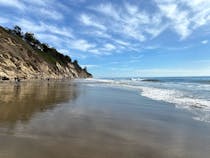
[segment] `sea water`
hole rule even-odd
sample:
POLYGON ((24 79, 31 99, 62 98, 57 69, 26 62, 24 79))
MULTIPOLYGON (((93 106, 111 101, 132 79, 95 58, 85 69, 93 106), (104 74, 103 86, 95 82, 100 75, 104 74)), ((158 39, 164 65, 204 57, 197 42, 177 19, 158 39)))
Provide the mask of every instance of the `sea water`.
POLYGON ((189 111, 193 113, 194 119, 201 121, 210 122, 210 77, 171 77, 141 78, 136 77, 132 78, 114 78, 92 79, 88 79, 85 81, 89 82, 89 86, 93 85, 104 86, 113 86, 123 88, 135 89, 139 91, 139 95, 149 98, 153 100, 166 102, 174 104, 178 108, 184 109, 189 111))

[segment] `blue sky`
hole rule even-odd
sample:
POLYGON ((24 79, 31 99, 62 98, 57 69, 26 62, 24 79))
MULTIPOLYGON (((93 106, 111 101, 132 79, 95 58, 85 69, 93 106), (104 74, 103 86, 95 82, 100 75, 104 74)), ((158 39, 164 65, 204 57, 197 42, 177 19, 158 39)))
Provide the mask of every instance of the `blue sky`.
POLYGON ((210 75, 210 0, 113 0, 33 0, 0 0, 0 25, 11 28, 15 25, 19 25, 23 30, 33 32, 40 41, 47 43, 65 54, 70 55, 73 59, 77 59, 81 65, 87 66, 89 71, 96 77, 116 77, 139 76, 191 76, 210 75))

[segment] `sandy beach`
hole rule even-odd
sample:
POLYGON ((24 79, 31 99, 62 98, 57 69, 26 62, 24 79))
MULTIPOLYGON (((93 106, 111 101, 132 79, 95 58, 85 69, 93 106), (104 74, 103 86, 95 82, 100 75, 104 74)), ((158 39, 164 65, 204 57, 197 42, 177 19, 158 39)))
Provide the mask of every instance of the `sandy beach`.
POLYGON ((210 124, 205 122, 197 121, 192 119, 192 114, 182 109, 177 109, 174 105, 160 101, 155 101, 139 95, 139 91, 123 88, 115 87, 91 86, 86 83, 68 81, 62 82, 26 82, 18 84, 0 83, 0 158, 60 158, 118 158, 199 158, 208 158, 210 154, 210 124))

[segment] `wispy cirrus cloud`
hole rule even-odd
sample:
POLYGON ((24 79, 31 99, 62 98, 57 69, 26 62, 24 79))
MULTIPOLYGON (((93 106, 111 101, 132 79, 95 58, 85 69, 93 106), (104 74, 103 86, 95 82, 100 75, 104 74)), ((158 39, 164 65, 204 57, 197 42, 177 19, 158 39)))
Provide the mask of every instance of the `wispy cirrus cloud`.
POLYGON ((94 10, 100 13, 110 17, 116 20, 120 20, 121 18, 120 19, 120 15, 119 13, 113 5, 112 3, 102 3, 96 6, 91 6, 90 9, 94 10))
POLYGON ((45 8, 41 8, 39 11, 39 14, 43 17, 52 19, 56 20, 60 20, 63 19, 63 14, 60 13, 60 12, 53 10, 46 10, 45 8))
POLYGON ((107 28, 102 24, 95 20, 90 16, 86 14, 81 14, 79 19, 81 23, 82 23, 87 26, 92 26, 102 30, 106 30, 107 28))
POLYGON ((193 29, 194 27, 194 29, 207 24, 210 23, 210 1, 208 0, 192 0, 190 1, 184 0, 183 3, 190 8, 191 16, 192 14, 191 20, 194 24, 193 29))
POLYGON ((46 6, 53 2, 55 1, 53 0, 49 1, 51 0, 29 0, 31 1, 27 0, 22 0, 23 2, 29 5, 33 5, 42 6, 46 6))
POLYGON ((76 39, 68 41, 69 44, 72 50, 73 49, 78 50, 86 52, 90 50, 91 49, 95 48, 96 46, 96 44, 88 42, 87 40, 81 39, 76 39))
POLYGON ((105 16, 105 20, 106 24, 110 26, 108 30, 119 35, 125 37, 123 38, 128 38, 136 40, 142 42, 147 40, 148 33, 154 37, 158 36, 164 29, 166 27, 160 27, 161 20, 157 14, 153 17, 151 17, 148 13, 144 11, 140 11, 139 7, 135 5, 133 5, 129 3, 123 3, 125 4, 119 7, 118 5, 117 7, 111 3, 103 3, 96 6, 94 6, 90 7, 90 9, 101 14, 105 16))
POLYGON ((82 59, 86 59, 87 58, 87 54, 83 54, 73 51, 70 50, 72 49, 58 49, 58 52, 60 52, 67 55, 70 55, 70 57, 77 58, 78 60, 78 58, 82 59))
POLYGON ((156 0, 157 6, 158 6, 163 17, 165 17, 168 19, 169 27, 174 29, 181 37, 181 39, 185 39, 191 35, 195 29, 196 29, 207 24, 210 24, 210 1, 208 0, 194 0, 190 1, 186 0, 156 0))
POLYGON ((160 10, 164 17, 168 18, 170 23, 170 25, 169 27, 173 28, 181 37, 183 39, 190 35, 191 33, 191 31, 189 27, 190 26, 190 22, 188 18, 189 14, 189 12, 188 11, 184 11, 180 9, 179 10, 178 4, 174 3, 159 3, 158 6, 160 10))
POLYGON ((23 4, 25 3, 23 3, 18 0, 0 0, 0 6, 4 6, 17 8, 21 10, 25 9, 27 7, 23 4))
MULTIPOLYGON (((192 0, 192 3, 186 0, 182 1, 168 0, 155 0, 156 9, 152 13, 147 10, 141 8, 141 6, 131 2, 125 1, 120 6, 112 2, 100 2, 86 7, 83 11, 78 13, 77 21, 81 27, 77 33, 77 29, 68 27, 60 27, 56 24, 49 24, 46 22, 39 21, 37 22, 24 19, 20 19, 15 22, 25 30, 43 34, 47 32, 51 34, 69 38, 74 38, 81 44, 79 39, 83 39, 88 42, 88 38, 95 38, 93 44, 98 46, 95 48, 86 49, 86 43, 84 48, 74 47, 84 50, 89 50, 89 52, 97 54, 105 54, 119 52, 125 50, 138 52, 139 49, 142 48, 141 44, 160 36, 165 31, 170 30, 176 32, 180 37, 180 39, 185 39, 191 35, 194 30, 200 26, 208 24, 209 15, 209 11, 208 7, 210 2, 201 0, 200 1, 192 0), (113 45, 112 48, 104 45, 106 43, 113 45), (181 7, 182 6, 188 7, 188 9, 181 7), (76 30, 73 35, 73 29, 76 30)), ((44 1, 38 0, 27 1, 25 0, 21 1, 13 0, 17 3, 11 4, 4 0, 0 0, 0 5, 28 6, 26 8, 22 7, 27 12, 35 13, 39 9, 39 13, 35 15, 37 18, 41 18, 45 21, 50 20, 62 20, 67 18, 64 14, 59 11, 56 3, 62 5, 56 0, 49 1, 49 0, 44 1)), ((84 4, 86 2, 84 1, 78 3, 84 4)), ((3 19, 2 23, 6 21, 3 19)))
POLYGON ((117 49, 117 47, 115 45, 108 43, 106 44, 105 44, 103 49, 106 51, 111 51, 117 49))
POLYGON ((108 43, 107 43, 102 46, 98 46, 94 48, 89 50, 88 52, 89 52, 95 55, 101 55, 99 56, 104 55, 110 55, 114 52, 113 51, 119 50, 120 48, 112 44, 108 43))
POLYGON ((35 16, 39 16, 43 18, 47 18, 55 20, 61 20, 63 17, 62 11, 61 13, 54 4, 56 4, 55 0, 44 0, 46 1, 38 0, 31 0, 29 1, 25 0, 19 1, 21 0, 0 0, 0 6, 7 7, 11 7, 16 8, 23 13, 31 14, 29 13, 31 13, 35 15, 35 16))
POLYGON ((49 24, 42 22, 40 22, 36 23, 29 20, 23 19, 17 19, 17 21, 15 23, 22 27, 24 31, 33 32, 35 33, 46 32, 53 34, 57 34, 58 35, 67 37, 71 38, 75 37, 74 36, 72 32, 72 29, 68 27, 69 28, 65 27, 60 27, 55 25, 49 24))
POLYGON ((36 36, 37 38, 38 39, 42 42, 49 41, 47 42, 51 45, 49 46, 57 47, 57 48, 61 47, 64 42, 64 39, 63 38, 59 38, 58 36, 51 34, 47 33, 43 33, 42 32, 35 34, 35 38, 36 36))
POLYGON ((149 39, 158 37, 160 34, 166 30, 170 30, 176 32, 180 37, 180 39, 185 39, 191 35, 195 29, 206 24, 210 23, 210 0, 195 0, 191 1, 183 0, 185 1, 177 0, 179 1, 171 0, 156 0, 155 2, 156 6, 156 10, 151 14, 144 10, 140 9, 138 5, 134 5, 130 3, 126 2, 122 6, 117 6, 112 3, 101 3, 101 4, 89 7, 92 10, 100 14, 105 16, 105 23, 110 26, 108 30, 112 32, 117 33, 126 37, 143 42, 149 40, 149 39))
POLYGON ((128 46, 131 45, 130 42, 128 42, 118 39, 113 39, 113 41, 119 44, 124 46, 128 46))

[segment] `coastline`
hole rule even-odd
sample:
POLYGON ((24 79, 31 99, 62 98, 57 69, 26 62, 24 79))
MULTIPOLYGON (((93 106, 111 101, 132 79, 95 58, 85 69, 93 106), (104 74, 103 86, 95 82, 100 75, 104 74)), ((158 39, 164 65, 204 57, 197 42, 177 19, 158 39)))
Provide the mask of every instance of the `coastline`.
MULTIPOLYGON (((195 158, 199 157, 204 158, 209 156, 210 139, 209 135, 210 127, 209 123, 197 121, 192 119, 192 114, 183 109, 177 109, 174 105, 165 102, 152 100, 140 95, 138 90, 106 86, 98 86, 79 81, 69 81, 65 82, 52 82, 52 85, 45 82, 25 82, 15 89, 13 85, 9 85, 5 92, 1 94, 1 111, 5 113, 0 118, 0 139, 5 141, 0 141, 0 156, 7 149, 7 154, 15 154, 15 158, 39 157, 40 158, 55 157, 66 158, 71 157, 82 158, 86 157, 99 158, 103 158, 107 157, 112 158, 120 157, 125 158, 131 157, 162 158, 184 158, 188 157, 195 158), (18 109, 18 113, 13 109, 18 109)), ((0 86, 0 90, 4 88, 0 86)))
POLYGON ((21 79, 18 81, 17 81, 14 79, 4 80, 0 80, 0 83, 12 83, 27 82, 38 82, 45 81, 43 82, 58 81, 71 81, 76 80, 80 79, 78 80, 83 79, 90 79, 93 77, 88 77, 86 78, 38 78, 34 79, 36 78, 30 79, 21 79))

